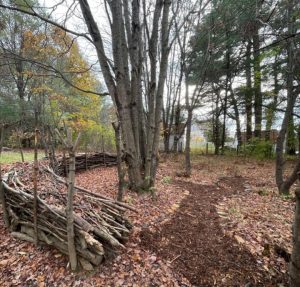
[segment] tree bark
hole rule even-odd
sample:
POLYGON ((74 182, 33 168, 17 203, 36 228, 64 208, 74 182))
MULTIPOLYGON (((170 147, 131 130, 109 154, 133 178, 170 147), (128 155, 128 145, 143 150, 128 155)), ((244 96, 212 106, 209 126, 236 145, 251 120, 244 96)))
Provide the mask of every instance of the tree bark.
POLYGON ((246 75, 246 83, 245 100, 246 120, 246 140, 249 141, 252 137, 252 103, 253 97, 252 86, 252 82, 251 77, 252 79, 251 66, 251 44, 250 39, 247 44, 246 57, 245 69, 246 75))
MULTIPOLYGON (((0 196, 3 212, 3 218, 5 226, 5 227, 9 228, 10 225, 9 216, 7 209, 5 196, 4 189, 2 181, 2 174, 1 161, 0 164, 0 196)), ((1 128, 0 139, 0 160, 1 158, 2 150, 4 138, 4 134, 5 126, 4 123, 1 128)))
POLYGON ((237 101, 234 94, 231 83, 230 84, 230 91, 231 101, 233 106, 235 118, 236 123, 236 127, 237 143, 237 149, 239 150, 242 145, 242 136, 241 129, 240 114, 239 109, 237 103, 237 101))
MULTIPOLYGON (((165 152, 169 153, 171 149, 174 149, 175 138, 174 137, 173 144, 170 148, 170 137, 171 135, 175 136, 177 141, 177 135, 181 132, 179 131, 180 117, 180 104, 181 90, 183 74, 182 63, 180 66, 180 73, 178 77, 176 72, 178 67, 177 64, 174 64, 177 60, 178 55, 176 53, 176 49, 175 45, 172 51, 171 65, 166 82, 167 91, 166 96, 166 103, 163 109, 163 116, 164 136, 164 140, 165 152)), ((176 151, 177 149, 177 143, 176 144, 176 151)))
POLYGON ((287 106, 284 117, 279 134, 277 139, 276 148, 276 169, 275 173, 276 183, 280 193, 284 194, 288 194, 290 188, 297 178, 297 173, 299 169, 300 165, 300 157, 291 175, 285 180, 284 179, 284 151, 283 152, 284 147, 284 143, 288 127, 289 121, 292 115, 293 108, 297 97, 297 95, 289 93, 287 106))
MULTIPOLYGON (((284 146, 284 142, 287 132, 289 123, 292 117, 293 109, 298 95, 296 91, 293 91, 293 83, 295 62, 294 55, 295 57, 294 48, 294 40, 291 38, 287 40, 287 74, 286 72, 287 80, 287 105, 281 127, 277 140, 276 149, 276 172, 275 170, 276 183, 280 193, 288 194, 290 188, 297 178, 297 174, 300 168, 300 156, 290 176, 288 176, 284 181, 284 154, 283 150, 284 146)), ((288 33, 291 35, 294 31, 294 20, 292 16, 293 10, 293 3, 289 2, 287 9, 288 9, 288 33)))
POLYGON ((220 123, 219 119, 220 111, 219 107, 220 95, 218 90, 216 93, 217 94, 216 105, 215 113, 213 119, 213 135, 215 147, 215 155, 219 155, 220 147, 220 123))
POLYGON ((162 19, 161 24, 161 50, 160 69, 159 78, 156 96, 155 119, 155 130, 153 142, 152 155, 152 165, 150 177, 151 178, 150 183, 150 187, 153 187, 155 185, 156 173, 157 173, 158 161, 159 143, 161 123, 161 118, 163 102, 163 98, 165 85, 165 81, 167 76, 168 60, 170 51, 169 42, 169 14, 170 10, 171 2, 170 0, 165 0, 164 3, 162 19))
POLYGON ((280 90, 278 78, 278 65, 276 62, 277 59, 276 58, 274 65, 273 72, 274 70, 274 84, 273 97, 272 101, 267 110, 266 115, 266 139, 268 140, 272 139, 270 137, 270 132, 274 121, 276 109, 278 101, 278 95, 280 90))
POLYGON ((259 27, 257 23, 255 32, 253 36, 253 41, 254 69, 254 107, 255 121, 254 136, 258 138, 261 138, 262 123, 262 102, 261 81, 261 72, 260 61, 261 63, 260 54, 260 48, 259 27))
POLYGON ((179 136, 178 136, 180 132, 179 129, 180 124, 180 120, 181 112, 180 104, 178 101, 175 112, 174 127, 174 137, 173 148, 173 152, 178 152, 178 146, 179 136))
MULTIPOLYGON (((38 207, 37 184, 39 168, 38 165, 38 131, 36 127, 35 132, 34 151, 34 173, 33 177, 34 189, 34 195, 33 199, 34 199, 33 209, 34 221, 33 219, 34 225, 34 229, 35 235, 34 239, 36 247, 38 244, 38 207)), ((37 124, 37 119, 36 121, 36 126, 37 124)))
POLYGON ((23 163, 25 162, 23 150, 21 137, 21 133, 22 135, 23 133, 22 131, 18 131, 19 135, 18 133, 18 140, 19 150, 21 157, 21 159, 23 163))
POLYGON ((193 113, 192 109, 189 109, 188 112, 188 116, 186 126, 186 138, 185 157, 185 176, 190 177, 191 175, 191 164, 190 151, 191 133, 192 119, 193 113))
POLYGON ((74 188, 75 176, 75 154, 72 150, 69 153, 69 169, 68 186, 67 207, 66 211, 67 217, 67 229, 68 247, 69 257, 71 268, 74 272, 77 268, 77 258, 75 244, 74 224, 73 207, 74 188))
POLYGON ((116 147, 117 153, 117 159, 118 179, 118 187, 117 200, 119 201, 123 201, 124 188, 125 184, 124 179, 125 174, 124 170, 122 166, 122 142, 121 138, 120 125, 115 123, 112 124, 115 132, 116 147))
MULTIPOLYGON (((291 155, 295 155, 296 153, 296 139, 295 130, 294 119, 292 115, 288 124, 286 139, 286 154, 291 155)), ((293 115, 293 110, 292 113, 293 115)))
POLYGON ((296 206, 294 218, 293 229, 293 248, 291 256, 291 260, 289 264, 289 265, 290 287, 296 287, 300 286, 300 186, 298 182, 298 187, 295 193, 296 199, 296 206))
POLYGON ((110 63, 105 53, 102 36, 90 8, 87 0, 79 0, 82 13, 96 49, 105 82, 116 108, 118 119, 120 123, 122 135, 125 161, 128 167, 128 175, 131 188, 138 191, 142 188, 148 188, 153 184, 156 173, 158 148, 160 128, 163 92, 167 70, 169 49, 168 36, 170 32, 168 19, 171 2, 166 0, 156 0, 153 17, 145 18, 144 27, 149 46, 145 46, 148 50, 150 73, 149 85, 146 89, 148 110, 146 126, 144 120, 141 81, 143 57, 148 55, 142 53, 143 48, 141 44, 142 33, 140 21, 140 1, 132 0, 130 12, 128 1, 115 0, 107 2, 110 8, 112 41, 113 59, 113 69, 110 68, 110 63), (158 77, 157 69, 159 40, 161 37, 161 58, 158 77), (149 18, 153 19, 151 25, 145 21, 149 18), (152 29, 151 38, 149 31, 149 25, 152 29))
POLYGON ((223 156, 225 151, 226 133, 226 123, 227 109, 227 105, 230 81, 231 81, 230 76, 231 78, 230 67, 230 62, 231 52, 230 47, 228 43, 229 39, 229 34, 227 30, 226 32, 226 76, 225 95, 223 109, 223 116, 222 135, 222 139, 221 144, 222 150, 222 154, 223 156))
POLYGON ((150 62, 150 79, 148 97, 148 107, 149 111, 147 131, 146 159, 145 166, 145 187, 148 188, 151 186, 151 171, 153 167, 154 160, 152 150, 153 152, 153 147, 155 134, 156 130, 155 115, 156 100, 157 80, 157 61, 158 53, 159 31, 159 20, 161 16, 163 5, 163 1, 157 0, 155 6, 153 18, 153 25, 151 37, 149 40, 149 53, 148 51, 150 62))
POLYGON ((74 210, 73 203, 74 199, 75 173, 76 168, 75 157, 75 152, 77 148, 81 134, 79 133, 74 143, 72 139, 72 132, 71 128, 66 129, 67 137, 65 141, 57 129, 56 132, 59 137, 67 150, 69 154, 69 171, 67 183, 68 190, 67 193, 67 204, 66 208, 67 228, 67 238, 69 258, 71 269, 74 272, 77 268, 77 258, 75 242, 74 223, 74 210))
MULTIPOLYGON (((130 80, 129 72, 128 49, 126 39, 125 23, 122 2, 119 0, 109 2, 112 18, 111 31, 113 35, 112 40, 112 45, 114 64, 114 75, 113 77, 105 51, 102 36, 94 18, 87 0, 79 0, 82 13, 96 49, 101 68, 105 81, 107 87, 117 110, 117 114, 121 127, 124 149, 125 160, 128 166, 128 174, 132 190, 139 190, 143 184, 141 173, 141 162, 139 146, 140 139, 139 136, 139 126, 135 122, 138 114, 137 105, 140 104, 139 96, 140 97, 138 85, 140 85, 139 74, 137 59, 140 51, 136 51, 136 43, 131 43, 130 52, 133 78, 130 80)), ((138 19, 134 18, 132 24, 134 26, 134 35, 138 37, 140 28, 135 26, 139 24, 138 19)), ((135 6, 139 2, 134 2, 135 9, 133 12, 135 16, 138 12, 139 7, 135 6)))

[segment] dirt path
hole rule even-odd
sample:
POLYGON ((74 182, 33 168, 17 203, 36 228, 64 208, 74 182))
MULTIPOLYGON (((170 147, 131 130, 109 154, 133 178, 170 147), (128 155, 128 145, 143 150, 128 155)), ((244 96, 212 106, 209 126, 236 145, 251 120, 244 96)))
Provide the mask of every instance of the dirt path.
POLYGON ((256 258, 246 249, 233 238, 225 235, 220 226, 220 216, 217 212, 215 206, 222 197, 232 195, 235 191, 243 189, 243 179, 239 177, 222 179, 226 185, 234 185, 236 189, 227 189, 222 187, 189 183, 180 181, 177 184, 191 193, 184 199, 171 220, 158 228, 155 232, 147 230, 142 231, 142 241, 144 246, 170 262, 174 270, 182 274, 195 286, 275 286, 283 280, 279 277, 275 283, 258 263, 259 258, 256 258))

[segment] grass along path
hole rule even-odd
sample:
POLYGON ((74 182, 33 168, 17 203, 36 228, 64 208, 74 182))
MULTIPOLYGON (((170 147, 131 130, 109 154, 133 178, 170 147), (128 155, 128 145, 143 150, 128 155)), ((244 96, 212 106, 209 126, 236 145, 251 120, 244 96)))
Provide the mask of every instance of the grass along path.
MULTIPOLYGON (((20 152, 18 151, 3 151, 0 158, 0 163, 5 164, 9 164, 18 162, 22 162, 22 158, 20 152)), ((34 157, 34 154, 32 150, 28 151, 23 151, 24 157, 25 162, 29 161, 33 161, 34 157)), ((39 158, 41 158, 44 156, 44 152, 39 152, 39 158)))

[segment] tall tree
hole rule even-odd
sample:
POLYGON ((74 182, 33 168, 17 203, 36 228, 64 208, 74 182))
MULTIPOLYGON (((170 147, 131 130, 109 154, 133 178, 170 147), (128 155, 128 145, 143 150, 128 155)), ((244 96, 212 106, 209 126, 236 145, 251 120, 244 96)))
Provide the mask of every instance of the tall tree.
MULTIPOLYGON (((287 41, 286 49, 287 53, 286 79, 287 97, 287 105, 285 110, 284 117, 282 122, 280 131, 277 139, 276 150, 276 169, 275 173, 276 179, 276 183, 280 193, 289 193, 290 188, 297 178, 297 174, 300 169, 300 157, 298 160, 294 168, 292 173, 286 178, 284 178, 284 143, 288 133, 289 124, 293 116, 294 107, 296 100, 299 95, 299 91, 294 87, 294 74, 296 63, 297 61, 295 57, 297 54, 296 50, 297 46, 292 36, 287 41)), ((295 32, 295 26, 296 16, 293 11, 294 5, 293 1, 288 2, 290 3, 286 3, 286 12, 285 14, 287 23, 288 31, 289 36, 293 35, 295 32)))

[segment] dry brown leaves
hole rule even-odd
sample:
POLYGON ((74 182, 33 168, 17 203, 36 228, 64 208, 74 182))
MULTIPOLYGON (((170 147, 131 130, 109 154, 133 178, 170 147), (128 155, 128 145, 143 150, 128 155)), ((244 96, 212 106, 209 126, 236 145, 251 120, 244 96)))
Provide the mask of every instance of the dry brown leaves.
MULTIPOLYGON (((182 199, 186 194, 179 188, 172 184, 172 180, 168 178, 165 183, 164 179, 168 174, 165 170, 163 164, 158 173, 156 190, 154 194, 148 194, 139 195, 126 191, 125 201, 137 208, 138 213, 129 213, 128 216, 132 221, 135 227, 126 246, 126 250, 122 251, 113 261, 108 262, 91 274, 78 273, 73 275, 69 270, 67 259, 57 251, 45 246, 37 248, 31 244, 13 239, 5 229, 0 219, 0 236, 1 240, 0 253, 0 267, 1 271, 0 286, 113 286, 180 286, 178 282, 185 282, 185 286, 189 286, 185 279, 171 271, 169 262, 162 260, 140 246, 139 234, 142 228, 148 227, 152 228, 169 219, 182 199)), ((83 187, 110 197, 115 198, 117 189, 117 178, 116 169, 112 167, 108 168, 103 167, 77 174, 76 183, 83 187)), ((30 185, 30 179, 22 178, 26 184, 30 185)), ((40 192, 45 192, 45 187, 39 186, 40 192)))
MULTIPOLYGON (((158 175, 155 193, 138 195, 127 191, 125 195, 125 201, 138 209, 138 213, 127 213, 135 227, 125 249, 112 261, 107 263, 91 274, 72 274, 67 267, 67 258, 61 255, 55 250, 45 247, 36 248, 31 244, 26 243, 13 239, 5 229, 0 219, 0 267, 1 271, 0 286, 148 286, 189 286, 188 282, 172 271, 169 262, 146 250, 140 245, 140 231, 144 228, 155 229, 158 225, 168 221, 176 211, 182 199, 189 195, 187 191, 172 184, 177 172, 182 170, 183 158, 178 155, 161 163, 158 175)), ((279 246, 289 251, 291 247, 291 226, 294 204, 292 199, 286 199, 277 195, 274 180, 274 162, 258 162, 254 160, 207 156, 193 158, 193 173, 190 179, 180 179, 201 184, 213 185, 220 183, 218 188, 232 188, 237 190, 234 196, 221 198, 217 204, 224 232, 249 249, 256 258, 258 263, 273 276, 287 272, 287 265, 283 258, 277 255, 274 246, 279 246), (243 178, 247 181, 242 187, 222 185, 220 178, 229 177, 243 178)), ((80 173, 76 177, 77 184, 96 192, 115 198, 117 189, 117 176, 115 168, 98 168, 93 170, 80 173)))

